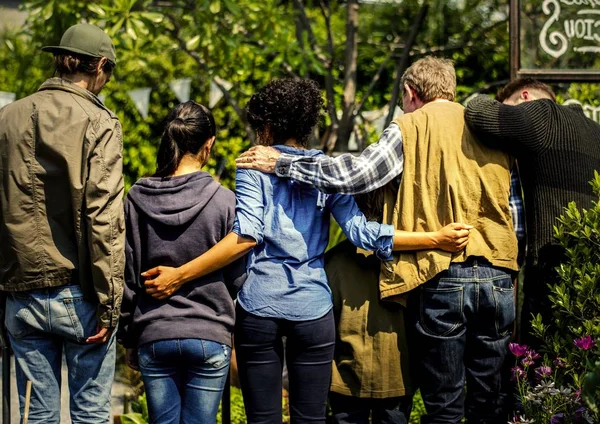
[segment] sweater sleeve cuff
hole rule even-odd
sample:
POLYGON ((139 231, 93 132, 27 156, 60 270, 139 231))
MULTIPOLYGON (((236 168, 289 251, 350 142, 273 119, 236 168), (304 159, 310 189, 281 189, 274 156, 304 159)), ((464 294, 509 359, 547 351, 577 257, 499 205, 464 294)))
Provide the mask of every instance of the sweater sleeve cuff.
POLYGON ((381 227, 380 236, 378 240, 378 246, 375 255, 382 261, 391 261, 393 258, 393 237, 395 233, 395 229, 392 225, 382 224, 381 227))
POLYGON ((293 155, 282 153, 278 159, 275 170, 277 176, 282 177, 289 177, 294 157, 293 155))

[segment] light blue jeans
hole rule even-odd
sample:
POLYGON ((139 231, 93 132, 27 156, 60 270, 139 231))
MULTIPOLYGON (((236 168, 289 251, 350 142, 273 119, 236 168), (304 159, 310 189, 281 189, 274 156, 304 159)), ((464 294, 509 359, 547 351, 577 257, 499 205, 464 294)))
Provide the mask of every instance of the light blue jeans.
POLYGON ((229 371, 231 347, 212 341, 200 339, 170 339, 144 344, 138 348, 138 361, 146 393, 151 424, 180 424, 197 423, 202 424, 215 423, 219 404, 229 371))
POLYGON ((70 416, 73 424, 85 423, 94 424, 110 422, 110 404, 115 365, 115 332, 105 344, 86 344, 85 339, 97 333, 96 305, 84 299, 79 286, 63 286, 22 292, 9 293, 7 297, 5 322, 16 361, 17 381, 21 416, 23 416, 27 380, 32 381, 31 402, 29 412, 29 423, 59 424, 60 420, 61 399, 61 366, 64 353, 68 370, 68 384, 70 395, 70 416))

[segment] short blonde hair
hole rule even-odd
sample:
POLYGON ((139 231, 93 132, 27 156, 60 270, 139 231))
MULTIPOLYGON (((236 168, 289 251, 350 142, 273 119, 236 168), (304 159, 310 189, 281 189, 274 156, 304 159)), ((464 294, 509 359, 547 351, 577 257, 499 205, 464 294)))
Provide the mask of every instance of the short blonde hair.
POLYGON ((427 56, 413 63, 404 73, 401 80, 402 86, 405 84, 412 88, 423 102, 427 103, 436 99, 444 99, 454 101, 456 94, 456 76, 454 66, 451 60, 427 56))

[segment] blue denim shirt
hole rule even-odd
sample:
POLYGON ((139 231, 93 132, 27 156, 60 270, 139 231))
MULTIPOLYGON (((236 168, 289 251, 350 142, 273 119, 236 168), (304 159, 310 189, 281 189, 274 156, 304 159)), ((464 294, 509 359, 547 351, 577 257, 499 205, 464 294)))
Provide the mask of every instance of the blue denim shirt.
MULTIPOLYGON (((238 169, 236 176, 236 218, 232 229, 236 234, 256 240, 257 244, 248 257, 246 281, 238 295, 238 302, 244 310, 258 316, 300 321, 320 318, 332 308, 332 299, 324 268, 324 254, 329 238, 330 214, 332 214, 348 238, 356 245, 366 250, 372 250, 382 259, 390 259, 393 247, 394 227, 367 221, 351 196, 336 194, 328 195, 301 183, 251 170, 238 169)), ((302 150, 284 146, 275 146, 282 152, 305 156, 315 156, 324 154, 316 150, 302 150)))

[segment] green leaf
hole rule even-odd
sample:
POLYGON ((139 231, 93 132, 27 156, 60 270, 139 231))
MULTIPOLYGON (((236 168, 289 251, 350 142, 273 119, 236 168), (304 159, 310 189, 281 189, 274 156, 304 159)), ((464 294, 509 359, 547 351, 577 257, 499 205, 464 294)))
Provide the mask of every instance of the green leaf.
POLYGON ((198 47, 201 39, 200 35, 196 35, 196 36, 186 42, 186 48, 191 51, 195 51, 198 47))
POLYGON ((127 414, 121 415, 121 423, 124 424, 148 424, 148 420, 147 422, 140 413, 131 413, 127 414))
POLYGON ((215 14, 219 13, 221 9, 221 5, 219 0, 214 0, 216 1, 212 1, 209 8, 212 13, 215 14))

